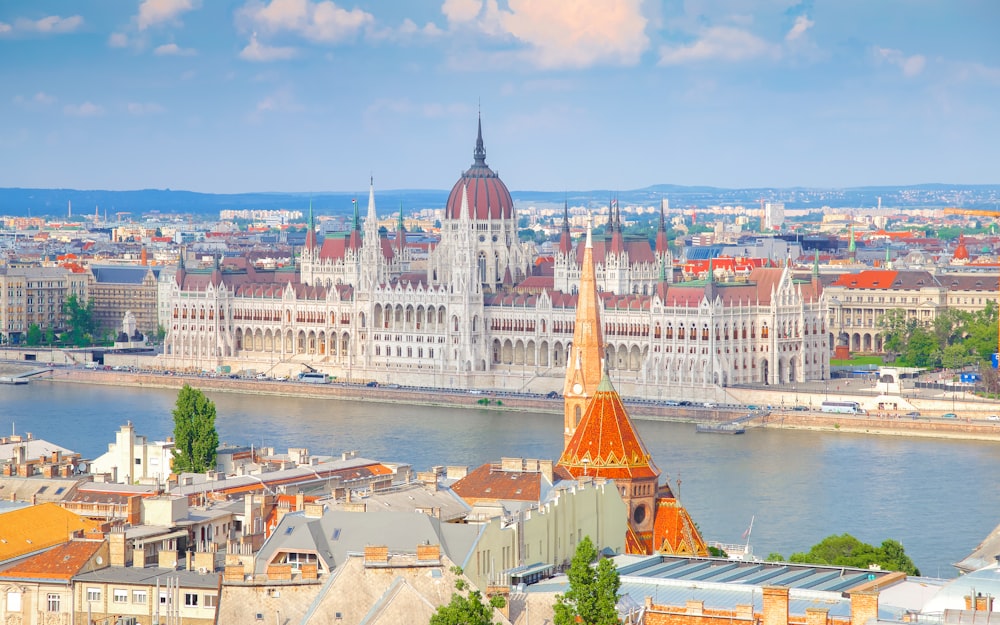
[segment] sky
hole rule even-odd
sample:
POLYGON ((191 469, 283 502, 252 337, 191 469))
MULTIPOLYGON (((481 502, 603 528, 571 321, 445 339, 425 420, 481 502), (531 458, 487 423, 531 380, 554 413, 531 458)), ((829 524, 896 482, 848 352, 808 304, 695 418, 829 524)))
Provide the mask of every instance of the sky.
POLYGON ((512 190, 632 189, 654 184, 707 185, 723 187, 833 187, 930 183, 991 184, 1000 182, 1000 3, 992 0, 363 0, 3 0, 0 14, 0 186, 123 190, 150 188, 221 192, 366 190, 371 176, 377 189, 447 189, 473 161, 477 116, 481 116, 488 163, 512 190))

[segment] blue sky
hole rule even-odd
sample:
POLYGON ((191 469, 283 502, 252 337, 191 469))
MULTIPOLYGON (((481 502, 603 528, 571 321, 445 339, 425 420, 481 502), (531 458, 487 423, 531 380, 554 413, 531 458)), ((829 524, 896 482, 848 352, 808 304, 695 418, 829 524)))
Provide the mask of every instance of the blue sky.
POLYGON ((659 183, 732 187, 787 186, 828 187, 932 182, 999 183, 1000 144, 1000 4, 992 0, 666 0, 411 0, 407 1, 223 0, 4 0, 0 13, 0 186, 124 189, 166 188, 213 192, 363 190, 372 174, 378 189, 449 188, 473 159, 477 109, 481 109, 488 161, 512 190, 629 189, 659 183))

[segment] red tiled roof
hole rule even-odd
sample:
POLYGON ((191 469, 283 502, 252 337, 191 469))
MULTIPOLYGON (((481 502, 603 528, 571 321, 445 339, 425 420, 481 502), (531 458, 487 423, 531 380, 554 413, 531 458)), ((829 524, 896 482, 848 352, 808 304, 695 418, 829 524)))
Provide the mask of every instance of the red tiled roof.
POLYGON ((74 540, 21 561, 0 573, 0 578, 17 578, 40 579, 69 581, 71 577, 77 574, 103 546, 103 541, 82 540, 74 540))
POLYGON ((452 485, 452 490, 460 497, 471 505, 486 501, 510 500, 536 502, 540 499, 542 474, 538 472, 503 470, 500 465, 487 463, 475 469, 452 485))
POLYGON ((567 444, 558 463, 576 478, 587 476, 610 479, 631 478, 657 478, 660 472, 633 426, 619 395, 605 374, 571 439, 567 444))
POLYGON ((897 271, 875 270, 868 270, 853 274, 842 274, 831 286, 850 288, 866 289, 887 288, 893 284, 899 272, 897 271))

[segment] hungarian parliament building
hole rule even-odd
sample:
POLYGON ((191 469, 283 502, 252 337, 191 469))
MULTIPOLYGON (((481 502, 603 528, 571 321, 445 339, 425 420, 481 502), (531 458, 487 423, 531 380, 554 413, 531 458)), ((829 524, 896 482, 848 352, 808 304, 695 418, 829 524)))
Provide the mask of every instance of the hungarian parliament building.
MULTIPOLYGON (((182 261, 165 295, 170 318, 162 357, 165 368, 252 371, 272 377, 293 376, 301 372, 325 373, 340 381, 390 383, 425 387, 543 393, 562 389, 573 333, 584 242, 571 239, 568 218, 565 214, 557 252, 546 275, 536 275, 532 248, 518 241, 516 209, 506 185, 487 164, 480 121, 473 162, 452 188, 441 220, 440 241, 428 250, 409 245, 401 221, 392 236, 379 232, 373 184, 364 220, 355 208, 353 225, 348 232, 319 239, 310 210, 308 233, 296 272, 256 270, 252 265, 186 271, 182 261)), ((782 385, 829 378, 830 339, 819 278, 794 279, 789 267, 757 267, 739 281, 717 281, 710 267, 706 280, 676 282, 663 217, 654 243, 625 237, 620 216, 613 207, 603 238, 595 236, 592 244, 606 346, 606 367, 621 394, 655 400, 672 397, 724 400, 726 385, 782 385)))

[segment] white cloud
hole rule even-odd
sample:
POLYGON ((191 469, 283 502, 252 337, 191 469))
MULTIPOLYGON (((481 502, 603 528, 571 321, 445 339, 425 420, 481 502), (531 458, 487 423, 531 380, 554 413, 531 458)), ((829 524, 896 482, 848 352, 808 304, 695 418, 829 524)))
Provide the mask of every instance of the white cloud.
POLYGON ((166 110, 161 105, 154 103, 145 103, 131 102, 126 105, 126 108, 129 114, 138 116, 143 115, 156 114, 164 112, 166 110))
POLYGON ((192 56, 197 54, 196 50, 192 48, 182 48, 174 43, 170 43, 159 46, 153 50, 153 54, 160 56, 192 56))
POLYGON ((399 33, 403 35, 424 35, 430 37, 437 37, 445 32, 435 24, 431 22, 426 23, 422 28, 410 19, 406 17, 399 28, 399 33))
POLYGON ((815 22, 811 21, 805 15, 801 15, 796 18, 792 27, 785 36, 785 41, 790 42, 797 40, 803 36, 809 28, 815 25, 815 22))
MULTIPOLYGON (((84 19, 79 15, 75 15, 63 18, 57 15, 52 15, 37 20, 19 19, 15 21, 13 30, 28 32, 47 33, 59 34, 73 32, 83 25, 84 19)), ((11 32, 12 29, 10 25, 0 23, 0 33, 11 32)))
POLYGON ((253 28, 262 33, 271 33, 288 32, 297 34, 313 42, 336 43, 348 40, 356 36, 366 28, 374 26, 375 20, 373 15, 357 7, 350 10, 345 10, 330 0, 315 2, 308 0, 273 0, 266 4, 258 0, 253 0, 238 11, 238 20, 246 22, 253 28))
POLYGON ((123 33, 115 32, 110 35, 108 39, 108 46, 114 48, 122 48, 128 46, 128 39, 127 35, 123 33))
POLYGON ((899 67, 905 77, 914 77, 922 72, 926 64, 926 58, 922 55, 918 54, 907 56, 900 50, 877 47, 875 49, 876 59, 880 62, 885 62, 899 67))
POLYGON ((6 34, 11 32, 13 30, 12 29, 11 25, 4 22, 0 22, 0 35, 6 34))
POLYGON ((716 26, 705 29, 700 35, 699 39, 689 45, 673 47, 663 46, 660 50, 660 65, 677 65, 694 62, 713 61, 739 62, 757 58, 767 58, 776 59, 781 57, 782 53, 780 46, 771 43, 745 30, 728 26, 716 26))
POLYGON ((26 109, 37 109, 51 105, 56 102, 56 98, 44 92, 39 91, 31 97, 27 97, 22 95, 18 95, 13 98, 14 103, 26 109))
POLYGON ((509 11, 499 11, 500 24, 506 32, 529 46, 527 57, 539 67, 548 68, 564 67, 580 68, 602 63, 635 65, 649 45, 649 39, 645 32, 647 20, 642 14, 640 0, 590 0, 586 2, 537 2, 533 0, 508 0, 509 11))
POLYGON ((283 47, 269 46, 262 44, 258 41, 257 34, 253 33, 247 46, 243 48, 239 54, 240 58, 248 61, 259 62, 267 62, 281 60, 287 60, 295 57, 297 53, 296 49, 291 47, 283 47))
POLYGON ((69 116, 78 117, 94 117, 103 115, 104 111, 103 107, 94 104, 88 101, 86 101, 78 105, 68 104, 63 108, 65 114, 69 116))
POLYGON ((441 10, 449 22, 454 23, 460 23, 469 22, 475 19, 482 10, 483 4, 483 0, 444 0, 441 10))
POLYGON ((198 8, 196 0, 143 0, 139 7, 139 11, 136 20, 137 27, 141 31, 153 26, 163 23, 176 21, 181 14, 198 8))

